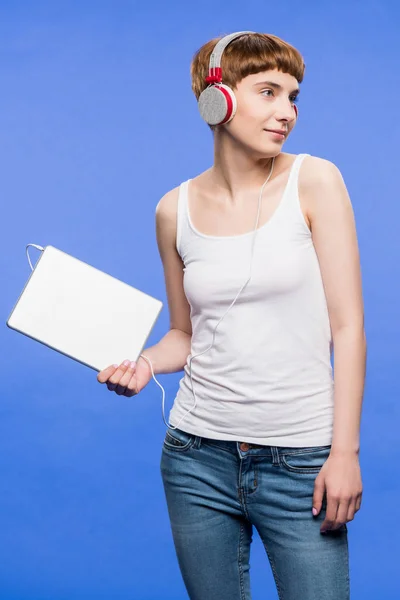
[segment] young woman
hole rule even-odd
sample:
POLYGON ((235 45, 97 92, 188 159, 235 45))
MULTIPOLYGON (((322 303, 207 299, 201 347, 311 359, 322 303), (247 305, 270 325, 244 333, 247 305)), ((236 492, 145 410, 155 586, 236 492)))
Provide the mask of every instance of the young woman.
POLYGON ((156 207, 157 240, 164 269, 170 316, 170 331, 155 345, 145 350, 137 362, 107 367, 97 379, 119 395, 131 396, 140 392, 155 373, 171 373, 184 369, 162 449, 161 469, 177 559, 191 600, 250 600, 249 556, 254 525, 264 543, 280 600, 349 600, 349 557, 346 525, 360 508, 362 487, 359 459, 359 431, 365 372, 366 347, 360 266, 353 210, 341 173, 331 161, 306 154, 295 155, 282 152, 282 146, 297 122, 296 102, 306 65, 297 49, 276 36, 243 31, 226 44, 219 68, 209 59, 221 38, 209 41, 194 56, 191 67, 192 85, 202 115, 214 132, 214 165, 166 194, 156 207), (334 379, 330 358, 334 348, 334 379))

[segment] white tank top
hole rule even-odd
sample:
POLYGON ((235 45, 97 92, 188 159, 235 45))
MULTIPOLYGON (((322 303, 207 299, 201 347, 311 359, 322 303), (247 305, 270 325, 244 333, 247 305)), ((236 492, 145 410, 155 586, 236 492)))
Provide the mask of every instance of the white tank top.
POLYGON ((299 447, 331 444, 333 428, 333 397, 334 385, 331 362, 332 342, 330 323, 320 269, 311 234, 301 211, 298 193, 298 172, 305 154, 299 154, 294 161, 279 205, 266 224, 259 228, 256 235, 251 279, 217 328, 214 346, 201 356, 195 356, 211 345, 214 328, 250 274, 252 232, 233 236, 212 236, 203 234, 194 228, 188 210, 188 180, 180 185, 177 216, 177 249, 184 263, 184 290, 189 303, 192 326, 191 348, 169 417, 170 424, 189 433, 209 438, 278 446, 299 447), (194 404, 189 371, 189 357, 194 356, 192 363, 192 375, 197 401, 196 407, 178 424, 179 420, 194 404))

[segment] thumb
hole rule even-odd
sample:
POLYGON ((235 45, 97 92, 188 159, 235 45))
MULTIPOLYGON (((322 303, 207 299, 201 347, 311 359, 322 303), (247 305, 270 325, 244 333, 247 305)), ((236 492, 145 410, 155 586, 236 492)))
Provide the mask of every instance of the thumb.
POLYGON ((313 507, 312 511, 314 516, 315 516, 320 512, 322 504, 324 492, 324 484, 322 478, 317 478, 315 481, 314 488, 313 501, 312 505, 313 507))

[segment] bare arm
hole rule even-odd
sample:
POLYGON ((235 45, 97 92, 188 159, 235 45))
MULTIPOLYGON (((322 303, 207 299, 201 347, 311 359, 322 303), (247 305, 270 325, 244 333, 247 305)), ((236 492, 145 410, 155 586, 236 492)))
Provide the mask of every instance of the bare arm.
POLYGON ((361 414, 366 368, 366 338, 364 328, 364 314, 360 262, 355 223, 352 205, 344 181, 338 168, 331 161, 309 156, 304 181, 304 188, 310 208, 313 241, 320 265, 327 301, 334 345, 334 424, 332 446, 332 454, 359 453, 359 437, 361 414))
MULTIPOLYGON (((176 235, 177 203, 179 188, 175 188, 166 194, 159 202, 156 208, 156 233, 158 248, 163 265, 170 318, 170 330, 158 343, 144 350, 142 354, 149 358, 153 366, 154 373, 170 373, 182 370, 191 351, 191 341, 192 331, 190 317, 190 308, 183 287, 183 264, 176 248, 176 235)), ((139 358, 140 361, 146 362, 143 358, 139 358)))

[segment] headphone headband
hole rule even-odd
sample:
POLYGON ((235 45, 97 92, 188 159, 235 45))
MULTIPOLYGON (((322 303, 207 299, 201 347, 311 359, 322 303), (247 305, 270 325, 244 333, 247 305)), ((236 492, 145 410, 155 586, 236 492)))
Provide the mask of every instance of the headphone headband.
MULTIPOLYGON (((198 99, 198 106, 201 116, 208 124, 213 126, 220 125, 227 123, 232 119, 236 112, 237 106, 237 102, 234 91, 227 85, 222 82, 221 58, 224 50, 231 41, 241 36, 256 33, 252 31, 240 31, 225 36, 220 39, 215 46, 211 54, 209 64, 209 73, 205 80, 209 84, 201 93, 198 99)), ((298 112, 296 105, 293 106, 297 118, 298 112)))
POLYGON ((219 83, 222 81, 221 58, 224 51, 226 47, 230 42, 239 37, 246 34, 256 33, 252 31, 242 31, 240 32, 236 32, 225 36, 220 40, 217 43, 210 57, 209 66, 209 74, 206 78, 206 82, 211 83, 219 83))

